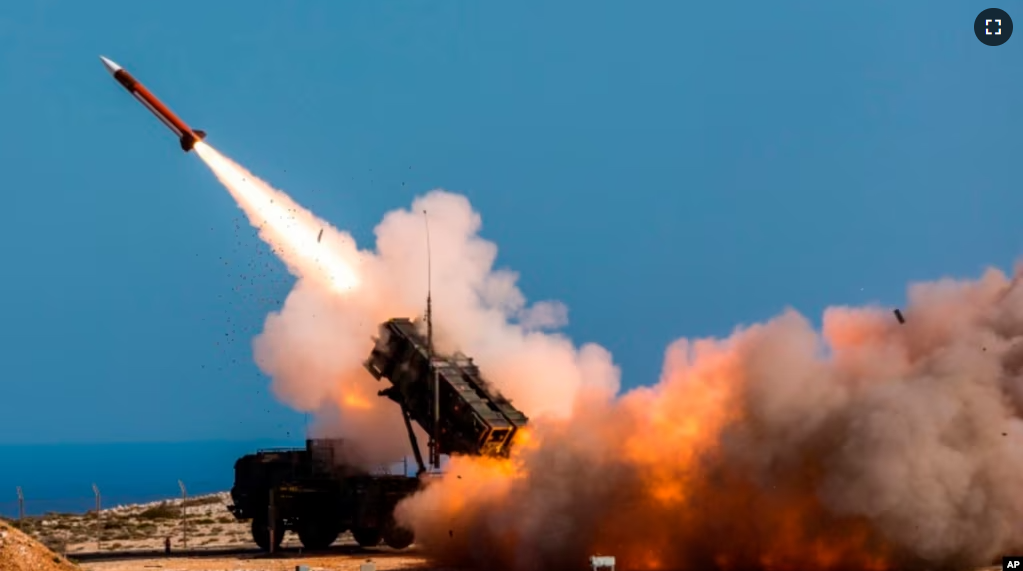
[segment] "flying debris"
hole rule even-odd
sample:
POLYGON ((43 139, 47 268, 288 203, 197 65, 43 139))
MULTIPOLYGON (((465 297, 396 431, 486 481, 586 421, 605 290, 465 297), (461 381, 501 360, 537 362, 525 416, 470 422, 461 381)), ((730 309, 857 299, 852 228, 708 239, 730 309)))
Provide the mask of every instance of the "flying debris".
POLYGON ((205 139, 206 133, 201 130, 193 130, 178 117, 145 87, 123 68, 108 58, 100 56, 101 60, 106 68, 116 80, 173 132, 180 138, 181 148, 186 152, 190 151, 198 141, 205 139))
POLYGON ((905 324, 906 321, 900 309, 894 309, 894 314, 896 318, 899 322, 901 324, 905 324))
POLYGON ((323 229, 321 228, 318 235, 317 240, 318 244, 321 241, 323 233, 323 229))

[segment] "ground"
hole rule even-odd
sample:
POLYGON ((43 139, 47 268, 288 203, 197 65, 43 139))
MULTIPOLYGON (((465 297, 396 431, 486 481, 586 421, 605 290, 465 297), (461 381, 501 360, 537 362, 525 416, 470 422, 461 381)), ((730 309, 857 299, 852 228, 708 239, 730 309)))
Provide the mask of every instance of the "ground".
POLYGON ((250 554, 243 555, 179 558, 164 558, 117 560, 98 562, 81 562, 82 568, 87 571, 133 571, 150 569, 164 571, 210 571, 214 570, 247 571, 293 571, 300 565, 307 565, 311 571, 329 570, 336 571, 359 571, 361 565, 370 560, 377 571, 397 570, 438 571, 444 570, 428 566, 422 558, 411 554, 383 553, 360 553, 335 551, 328 554, 309 556, 302 556, 292 552, 280 558, 271 558, 250 554))
MULTIPOLYGON (((453 571, 430 566, 414 547, 397 552, 384 547, 368 550, 359 548, 348 534, 343 534, 329 551, 310 555, 302 553, 300 544, 294 534, 286 534, 280 554, 271 557, 258 551, 251 540, 248 522, 236 522, 226 508, 230 500, 227 493, 190 498, 184 505, 180 499, 139 505, 119 506, 101 511, 99 519, 94 512, 82 515, 59 514, 31 517, 19 522, 0 522, 0 571, 133 571, 140 570, 185 571, 291 571, 304 564, 309 570, 362 571, 361 566, 371 561, 373 570, 453 571), (163 553, 165 538, 171 538, 172 552, 168 557, 163 553)), ((974 571, 993 571, 1001 568, 996 566, 974 571)))
POLYGON ((0 521, 0 571, 73 571, 77 569, 75 565, 51 551, 44 546, 25 534, 4 522, 0 521))

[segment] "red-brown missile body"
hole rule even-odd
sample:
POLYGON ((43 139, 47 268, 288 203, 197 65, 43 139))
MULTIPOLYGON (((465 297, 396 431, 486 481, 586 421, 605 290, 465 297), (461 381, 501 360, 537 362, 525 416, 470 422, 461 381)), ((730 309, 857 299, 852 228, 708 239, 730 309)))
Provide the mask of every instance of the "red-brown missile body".
POLYGON ((190 151, 198 140, 202 140, 207 136, 203 130, 193 130, 177 116, 144 86, 123 68, 107 58, 99 56, 104 65, 114 78, 119 83, 173 132, 179 137, 181 148, 186 152, 190 151))

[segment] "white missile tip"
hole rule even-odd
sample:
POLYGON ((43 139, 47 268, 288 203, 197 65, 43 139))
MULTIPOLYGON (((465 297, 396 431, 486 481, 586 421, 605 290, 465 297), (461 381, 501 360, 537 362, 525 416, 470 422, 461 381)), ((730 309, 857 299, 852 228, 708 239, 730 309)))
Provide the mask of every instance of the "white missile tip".
POLYGON ((111 60, 103 56, 99 56, 105 67, 111 75, 122 69, 120 66, 111 60))

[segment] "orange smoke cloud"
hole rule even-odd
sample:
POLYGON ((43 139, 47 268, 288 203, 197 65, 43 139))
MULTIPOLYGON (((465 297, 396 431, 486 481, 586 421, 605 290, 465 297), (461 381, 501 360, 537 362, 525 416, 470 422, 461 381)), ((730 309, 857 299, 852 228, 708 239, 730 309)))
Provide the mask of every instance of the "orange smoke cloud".
POLYGON ((622 570, 888 570, 918 565, 933 568, 985 564, 998 554, 1023 546, 1023 422, 1023 292, 1001 272, 991 270, 975 281, 942 281, 911 286, 904 325, 882 308, 831 308, 825 312, 821 332, 793 310, 724 339, 680 340, 669 347, 659 383, 617 395, 619 374, 607 351, 596 345, 577 346, 551 329, 564 324, 567 310, 553 301, 528 306, 512 272, 495 269, 496 247, 478 236, 481 220, 464 197, 437 190, 386 216, 376 229, 376 250, 356 250, 353 240, 222 158, 208 162, 299 280, 280 311, 270 315, 255 345, 256 358, 285 403, 320 414, 321 427, 363 444, 373 463, 396 459, 407 452, 406 434, 395 405, 375 396, 380 385, 361 368, 379 321, 420 313, 426 294, 422 210, 430 212, 437 339, 441 351, 459 349, 473 356, 485 374, 532 419, 507 461, 454 457, 445 475, 399 506, 398 519, 415 530, 418 544, 438 561, 506 571, 580 569, 591 554, 615 555, 622 570), (306 246, 324 228, 320 255, 306 246), (270 196, 287 207, 283 211, 266 208, 270 196), (288 216, 289 224, 272 224, 272 215, 288 216))
POLYGON ((571 418, 534 424, 531 447, 515 452, 513 475, 478 471, 472 459, 462 459, 444 479, 402 504, 399 514, 436 558, 450 563, 511 570, 579 568, 591 553, 614 554, 623 569, 722 569, 809 570, 929 568, 988 564, 998 554, 1023 546, 1023 457, 1013 451, 1023 438, 1020 420, 1023 321, 1009 318, 1023 315, 1023 293, 1001 273, 991 270, 976 282, 939 282, 911 287, 907 324, 901 326, 887 310, 836 308, 826 311, 822 335, 794 311, 721 340, 678 341, 669 349, 661 382, 575 413, 571 418))

